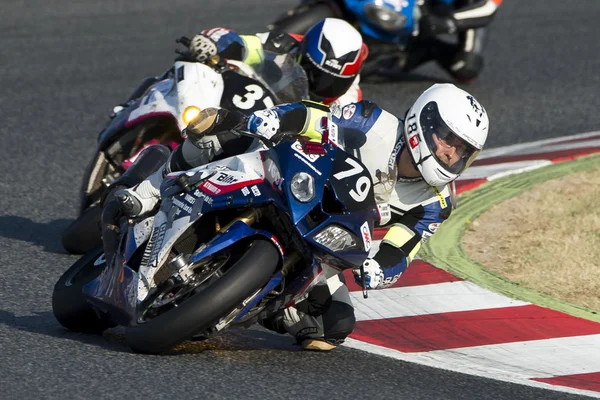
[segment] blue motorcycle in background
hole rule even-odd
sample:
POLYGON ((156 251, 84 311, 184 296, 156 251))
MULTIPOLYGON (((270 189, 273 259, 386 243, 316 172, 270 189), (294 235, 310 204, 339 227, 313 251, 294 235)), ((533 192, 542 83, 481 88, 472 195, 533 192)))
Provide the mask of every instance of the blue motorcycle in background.
POLYGON ((251 135, 264 142, 266 148, 217 161, 186 171, 169 174, 161 185, 161 206, 154 215, 121 221, 118 251, 112 260, 106 260, 102 248, 90 251, 65 272, 55 286, 52 300, 54 316, 62 325, 73 331, 98 333, 117 325, 125 326, 127 343, 136 352, 161 353, 192 337, 206 338, 232 327, 247 327, 305 299, 315 284, 348 268, 359 268, 370 252, 374 224, 379 219, 370 174, 359 160, 343 150, 343 139, 336 134, 330 140, 326 117, 322 119, 322 142, 309 142, 297 137, 277 144, 247 132, 236 132, 242 135, 251 135))
POLYGON ((313 25, 324 18, 331 17, 345 19, 355 26, 361 33, 365 42, 369 47, 369 56, 363 66, 361 76, 367 76, 378 73, 402 64, 406 60, 413 39, 419 35, 419 21, 425 11, 422 0, 304 0, 300 5, 281 16, 272 24, 268 26, 269 29, 292 33, 303 34, 313 25))

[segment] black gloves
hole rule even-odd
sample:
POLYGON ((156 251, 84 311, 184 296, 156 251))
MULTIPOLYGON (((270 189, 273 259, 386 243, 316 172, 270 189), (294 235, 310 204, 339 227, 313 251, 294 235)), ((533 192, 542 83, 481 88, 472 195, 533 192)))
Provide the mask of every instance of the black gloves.
POLYGON ((215 135, 228 132, 244 123, 246 118, 243 114, 237 111, 231 111, 221 108, 207 108, 200 113, 197 117, 193 119, 183 131, 183 136, 187 138, 196 145, 205 135, 215 135))

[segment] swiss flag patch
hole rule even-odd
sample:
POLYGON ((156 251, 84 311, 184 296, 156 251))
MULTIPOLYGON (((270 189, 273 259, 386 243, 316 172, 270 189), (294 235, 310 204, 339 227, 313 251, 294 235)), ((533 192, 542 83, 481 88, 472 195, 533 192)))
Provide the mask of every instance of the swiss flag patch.
POLYGON ((413 136, 409 138, 409 142, 411 149, 415 149, 419 144, 419 139, 417 135, 413 135, 413 136))

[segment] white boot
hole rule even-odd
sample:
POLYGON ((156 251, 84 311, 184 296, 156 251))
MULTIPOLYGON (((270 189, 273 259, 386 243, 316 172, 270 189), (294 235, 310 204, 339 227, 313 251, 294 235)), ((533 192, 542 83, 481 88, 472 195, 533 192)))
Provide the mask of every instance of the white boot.
POLYGON ((146 179, 137 185, 130 189, 125 189, 119 190, 114 194, 120 202, 123 210, 128 216, 135 217, 147 213, 155 208, 160 199, 160 186, 164 178, 163 175, 163 167, 161 167, 146 179))

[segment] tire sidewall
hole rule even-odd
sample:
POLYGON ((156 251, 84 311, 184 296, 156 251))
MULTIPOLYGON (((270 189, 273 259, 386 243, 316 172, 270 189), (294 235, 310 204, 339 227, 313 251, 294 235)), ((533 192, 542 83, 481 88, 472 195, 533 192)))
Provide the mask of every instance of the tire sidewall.
POLYGON ((257 239, 244 255, 215 282, 179 306, 149 321, 128 327, 126 333, 127 341, 132 349, 137 352, 157 354, 165 351, 209 327, 236 307, 257 290, 266 284, 272 276, 281 260, 278 251, 272 243, 266 240, 257 239))
POLYGON ((83 256, 66 271, 59 279, 55 285, 52 296, 52 307, 55 318, 64 326, 69 329, 74 331, 90 333, 99 333, 108 328, 115 325, 108 322, 107 317, 99 316, 87 300, 82 291, 83 287, 100 275, 106 266, 106 264, 98 265, 94 265, 96 261, 103 253, 102 247, 98 247, 83 256), (95 271, 90 271, 85 275, 85 279, 80 279, 73 281, 79 272, 91 268, 98 269, 95 271))
POLYGON ((102 208, 97 204, 87 209, 63 231, 61 238, 62 245, 70 254, 84 254, 91 251, 102 244, 101 233, 101 228, 100 224, 101 220, 102 208))

